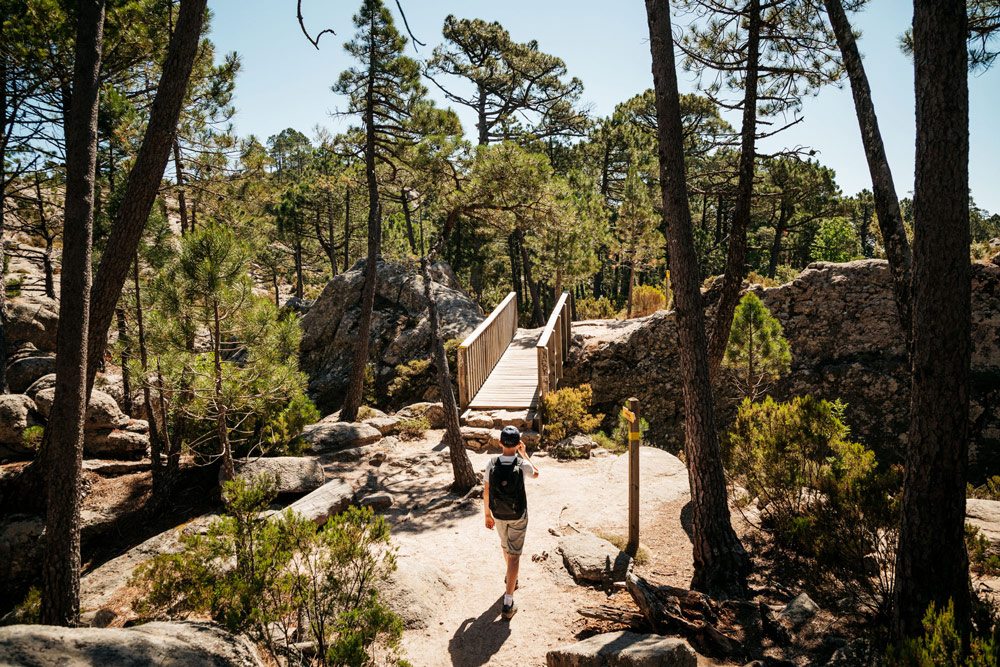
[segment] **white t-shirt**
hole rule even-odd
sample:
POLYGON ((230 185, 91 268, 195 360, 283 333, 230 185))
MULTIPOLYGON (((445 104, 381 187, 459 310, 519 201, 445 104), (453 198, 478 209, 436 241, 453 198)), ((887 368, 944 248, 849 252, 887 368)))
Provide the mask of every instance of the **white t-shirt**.
MULTIPOLYGON (((484 482, 488 484, 490 479, 490 475, 495 462, 498 458, 501 463, 512 463, 518 455, 509 456, 501 455, 489 460, 486 466, 484 476, 484 482)), ((520 467, 525 480, 531 478, 535 475, 535 470, 532 464, 527 459, 522 459, 520 467)))

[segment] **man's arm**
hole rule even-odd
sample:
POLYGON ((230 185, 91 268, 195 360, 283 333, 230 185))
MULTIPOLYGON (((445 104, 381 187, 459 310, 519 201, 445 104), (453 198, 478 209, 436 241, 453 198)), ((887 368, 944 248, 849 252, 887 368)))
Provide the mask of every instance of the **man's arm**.
POLYGON ((523 440, 518 445, 517 450, 525 461, 527 461, 531 466, 534 472, 532 478, 536 478, 540 475, 537 467, 535 463, 529 458, 523 440))
POLYGON ((489 529, 493 530, 495 523, 494 519, 490 510, 489 501, 489 484, 488 480, 484 480, 484 490, 483 495, 485 515, 485 526, 489 529))

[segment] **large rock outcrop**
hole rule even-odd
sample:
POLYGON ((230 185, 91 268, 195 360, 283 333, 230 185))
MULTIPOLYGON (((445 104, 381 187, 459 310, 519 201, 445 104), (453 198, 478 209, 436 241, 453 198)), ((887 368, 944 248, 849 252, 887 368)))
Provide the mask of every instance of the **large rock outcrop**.
MULTIPOLYGON (((303 336, 300 348, 301 369, 309 375, 309 393, 321 410, 331 412, 339 407, 347 386, 358 327, 365 260, 361 259, 348 271, 333 278, 302 320, 303 336)), ((423 281, 414 265, 380 260, 377 265, 376 300, 371 329, 371 357, 375 360, 377 381, 383 385, 392 379, 396 365, 427 357, 430 331, 423 281)), ((449 267, 435 264, 431 288, 441 316, 442 332, 446 339, 465 337, 484 319, 482 311, 472 299, 459 290, 449 267)))
POLYGON ((43 296, 28 296, 11 300, 7 305, 7 314, 6 337, 9 345, 23 340, 32 343, 37 349, 54 352, 56 345, 56 333, 58 325, 58 302, 43 296))
MULTIPOLYGON (((807 393, 829 399, 842 398, 848 405, 846 417, 854 437, 873 447, 882 458, 899 460, 908 430, 909 380, 904 344, 891 288, 887 261, 863 260, 843 264, 819 262, 809 265, 793 282, 773 288, 750 286, 782 324, 792 352, 791 371, 770 392, 779 400, 807 393)), ((674 452, 683 446, 683 402, 674 312, 665 310, 645 318, 620 322, 575 323, 573 348, 565 368, 565 385, 591 384, 596 410, 614 417, 629 396, 639 397, 642 413, 650 422, 649 440, 674 452)), ((1000 471, 1000 266, 984 262, 973 264, 972 295, 972 457, 973 475, 1000 471)), ((720 424, 734 411, 735 400, 721 392, 719 398, 720 424)), ((710 318, 718 295, 714 288, 705 294, 710 318)))
POLYGON ((264 665, 255 647, 245 638, 231 634, 212 624, 196 622, 157 622, 126 628, 71 628, 37 625, 17 625, 0 628, 0 665, 62 665, 75 667, 113 665, 128 667, 174 666, 197 667, 260 667, 264 665))

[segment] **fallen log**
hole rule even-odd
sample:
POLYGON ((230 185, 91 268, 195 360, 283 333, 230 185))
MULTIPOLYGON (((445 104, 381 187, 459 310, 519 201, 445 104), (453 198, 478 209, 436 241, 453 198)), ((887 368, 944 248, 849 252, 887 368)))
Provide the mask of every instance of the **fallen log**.
POLYGON ((689 641, 698 652, 712 657, 723 658, 742 656, 748 653, 741 642, 719 630, 715 625, 718 621, 718 612, 710 597, 698 592, 667 586, 655 586, 630 571, 626 578, 628 590, 655 632, 662 634, 679 634, 689 641))
POLYGON ((636 630, 646 630, 650 627, 647 619, 642 613, 609 605, 599 605, 578 608, 577 611, 581 616, 594 619, 618 623, 636 630))

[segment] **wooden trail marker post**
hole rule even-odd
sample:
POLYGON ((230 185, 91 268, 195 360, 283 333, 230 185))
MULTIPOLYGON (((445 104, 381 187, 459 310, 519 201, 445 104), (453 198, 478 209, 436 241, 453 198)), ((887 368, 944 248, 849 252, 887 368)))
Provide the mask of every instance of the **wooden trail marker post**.
POLYGON ((623 409, 623 414, 629 422, 629 525, 628 541, 625 552, 634 557, 638 553, 639 539, 639 457, 641 442, 641 436, 639 414, 639 400, 633 397, 628 400, 628 407, 623 409))

